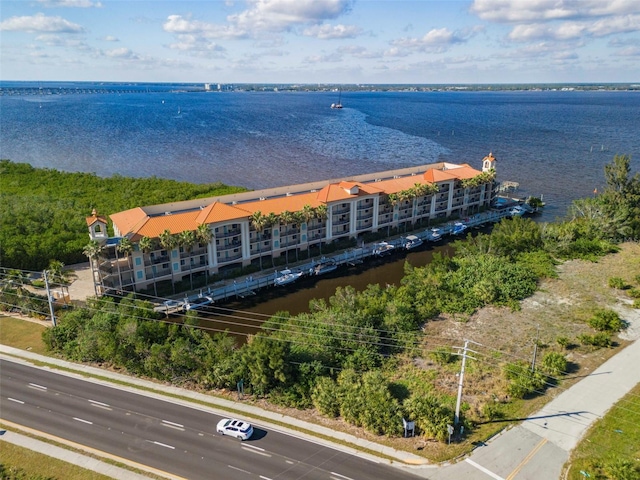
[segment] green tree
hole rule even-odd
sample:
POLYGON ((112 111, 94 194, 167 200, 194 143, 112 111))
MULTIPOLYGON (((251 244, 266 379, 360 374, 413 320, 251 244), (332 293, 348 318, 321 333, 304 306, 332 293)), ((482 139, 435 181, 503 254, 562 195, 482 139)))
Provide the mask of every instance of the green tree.
MULTIPOLYGON (((100 272, 98 260, 103 248, 99 242, 95 240, 91 240, 83 249, 83 254, 89 258, 91 271, 96 273, 92 273, 93 276, 97 273, 98 277, 98 282, 102 285, 102 280, 100 272)), ((94 291, 97 297, 98 293, 95 278, 94 279, 94 291)))
POLYGON ((209 265, 209 261, 208 259, 211 246, 211 241, 214 236, 211 230, 208 225, 203 223, 198 226, 196 230, 196 238, 198 242, 202 245, 206 247, 207 257, 207 265, 205 271, 205 280, 208 284, 209 265))
POLYGON ((257 211, 250 215, 250 222, 256 232, 258 249, 259 256, 260 270, 264 269, 263 268, 262 259, 262 253, 263 233, 268 224, 268 218, 261 213, 261 211, 257 211))
POLYGON ((249 378, 249 382, 255 394, 261 396, 267 395, 272 388, 286 383, 289 377, 289 365, 287 359, 288 344, 271 338, 266 335, 259 333, 249 339, 243 350, 242 357, 242 362, 248 373, 249 378))
POLYGON ((145 266, 145 277, 146 275, 146 268, 147 262, 151 267, 153 279, 154 295, 157 298, 157 288, 155 272, 155 267, 152 263, 150 256, 150 253, 156 249, 156 244, 155 240, 145 236, 140 239, 138 246, 143 253, 144 259, 143 263, 145 266))
POLYGON ((169 261, 169 267, 171 276, 172 290, 175 295, 175 287, 174 276, 173 261, 172 257, 173 255, 173 251, 176 247, 178 243, 178 237, 171 233, 170 229, 165 229, 159 236, 160 245, 166 250, 168 255, 169 261))
POLYGON ((192 270, 193 260, 191 256, 191 253, 196 242, 196 236, 194 231, 190 230, 185 230, 179 234, 178 242, 183 248, 187 254, 187 260, 189 263, 190 289, 193 290, 193 279, 192 270))

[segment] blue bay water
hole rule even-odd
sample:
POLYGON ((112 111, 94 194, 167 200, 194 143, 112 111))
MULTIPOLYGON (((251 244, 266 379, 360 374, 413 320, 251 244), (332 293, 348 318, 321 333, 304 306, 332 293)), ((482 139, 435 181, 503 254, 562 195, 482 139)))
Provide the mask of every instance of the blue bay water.
POLYGON ((137 86, 114 93, 114 89, 57 95, 18 95, 4 83, 0 103, 0 157, 43 167, 95 173, 104 177, 116 174, 139 177, 155 176, 200 183, 216 181, 255 189, 341 177, 440 161, 467 163, 480 169, 481 159, 491 151, 497 158, 498 179, 520 182, 520 194, 543 195, 548 207, 543 219, 550 220, 562 215, 572 200, 593 194, 594 188, 602 189, 604 181, 603 167, 617 154, 631 154, 633 172, 640 171, 640 92, 601 91, 441 92, 342 92, 343 110, 329 109, 336 95, 324 92, 192 92, 180 89, 137 86))

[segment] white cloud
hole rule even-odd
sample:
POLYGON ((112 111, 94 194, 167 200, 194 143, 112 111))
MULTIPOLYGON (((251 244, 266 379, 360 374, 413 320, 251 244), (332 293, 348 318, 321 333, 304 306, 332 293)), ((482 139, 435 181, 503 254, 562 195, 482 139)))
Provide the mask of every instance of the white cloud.
POLYGON ((102 6, 101 2, 96 2, 89 0, 37 0, 41 5, 52 8, 59 7, 86 8, 101 8, 102 6))
POLYGON ((356 26, 342 25, 342 24, 333 26, 325 24, 323 25, 314 25, 303 30, 303 35, 320 39, 333 39, 354 38, 362 33, 362 29, 356 26))
POLYGON ((32 33, 84 33, 83 27, 58 16, 52 17, 39 13, 33 16, 15 16, 0 22, 0 31, 18 31, 32 33))
POLYGON ((238 29, 233 26, 217 25, 190 19, 190 17, 184 17, 180 15, 170 15, 162 26, 165 32, 178 35, 183 34, 191 34, 203 38, 235 39, 242 38, 248 38, 248 32, 238 29))
POLYGON ((110 35, 109 35, 102 37, 101 40, 109 42, 118 42, 120 41, 117 37, 110 35))
POLYGON ((351 10, 352 0, 250 0, 250 8, 238 14, 231 15, 226 19, 243 31, 286 31, 297 25, 316 24, 326 20, 333 20, 351 10))
POLYGON ((364 59, 381 58, 384 54, 380 52, 375 52, 370 50, 365 47, 353 45, 339 48, 338 52, 358 58, 364 59))
POLYGON ((116 59, 135 60, 140 60, 140 56, 135 53, 130 49, 125 47, 105 51, 105 56, 116 59))
POLYGON ((640 13, 640 3, 636 0, 552 0, 474 0, 469 12, 476 14, 483 20, 500 23, 518 23, 522 22, 533 23, 568 19, 580 20, 590 18, 640 13))
POLYGON ((453 32, 445 27, 439 29, 433 29, 428 32, 422 37, 406 37, 394 40, 390 43, 393 47, 406 49, 423 52, 435 52, 440 53, 445 51, 455 44, 464 42, 478 30, 472 29, 465 33, 453 32))

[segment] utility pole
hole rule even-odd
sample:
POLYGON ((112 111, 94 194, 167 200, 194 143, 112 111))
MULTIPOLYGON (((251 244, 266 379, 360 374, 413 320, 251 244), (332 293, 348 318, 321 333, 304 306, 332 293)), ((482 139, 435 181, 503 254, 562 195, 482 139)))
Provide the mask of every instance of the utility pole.
POLYGON ((536 338, 534 345, 533 358, 532 360, 531 371, 532 374, 535 373, 535 367, 537 354, 537 350, 539 339, 539 326, 538 324, 536 338))
POLYGON ((54 312, 54 307, 48 281, 48 274, 47 270, 44 270, 43 273, 47 295, 48 304, 49 306, 52 323, 52 324, 55 328, 56 325, 56 320, 54 312))
POLYGON ((457 348, 462 348, 463 351, 462 354, 458 353, 458 355, 462 355, 461 371, 459 375, 458 391, 456 405, 454 420, 454 427, 458 426, 460 419, 460 412, 463 384, 464 374, 466 362, 466 358, 476 359, 468 355, 467 352, 478 353, 468 348, 469 343, 474 343, 479 346, 480 344, 473 342, 469 340, 465 340, 464 347, 454 347, 457 348))

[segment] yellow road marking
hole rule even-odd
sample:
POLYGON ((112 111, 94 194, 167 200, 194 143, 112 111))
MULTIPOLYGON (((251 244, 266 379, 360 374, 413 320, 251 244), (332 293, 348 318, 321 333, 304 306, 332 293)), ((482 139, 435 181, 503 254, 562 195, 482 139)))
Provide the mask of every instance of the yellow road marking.
POLYGON ((547 438, 543 438, 534 448, 522 461, 506 479, 507 480, 512 480, 519 472, 547 442, 547 438))

